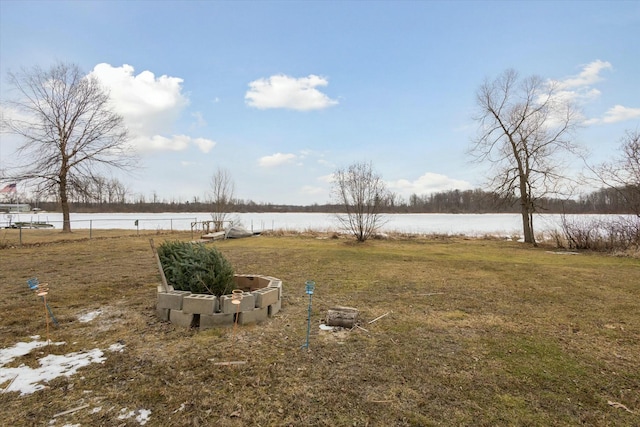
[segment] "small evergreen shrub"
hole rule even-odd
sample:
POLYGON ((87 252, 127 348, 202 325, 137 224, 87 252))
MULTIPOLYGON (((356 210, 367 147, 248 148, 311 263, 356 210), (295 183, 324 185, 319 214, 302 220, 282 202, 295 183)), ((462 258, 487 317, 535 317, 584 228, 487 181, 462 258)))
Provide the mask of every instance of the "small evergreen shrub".
POLYGON ((158 248, 158 253, 168 283, 178 290, 190 291, 193 293, 210 294, 218 296, 232 293, 234 286, 233 278, 234 274, 232 266, 216 248, 207 248, 204 244, 175 241, 168 241, 161 244, 158 248))

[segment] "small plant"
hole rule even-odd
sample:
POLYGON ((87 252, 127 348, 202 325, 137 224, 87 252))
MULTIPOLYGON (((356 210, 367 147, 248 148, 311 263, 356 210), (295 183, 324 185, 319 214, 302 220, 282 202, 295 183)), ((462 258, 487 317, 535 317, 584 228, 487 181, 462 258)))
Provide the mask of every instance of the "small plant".
POLYGON ((161 244, 158 248, 158 253, 168 283, 178 290, 184 290, 196 293, 212 294, 217 296, 232 293, 234 272, 231 265, 216 248, 207 248, 204 244, 175 241, 168 241, 161 244))

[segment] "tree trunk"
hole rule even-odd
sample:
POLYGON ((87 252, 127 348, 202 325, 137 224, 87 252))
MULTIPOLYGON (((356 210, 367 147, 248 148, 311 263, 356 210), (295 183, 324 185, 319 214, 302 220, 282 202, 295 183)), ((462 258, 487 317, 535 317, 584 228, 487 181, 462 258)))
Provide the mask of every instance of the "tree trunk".
POLYGON ((523 223, 523 231, 524 239, 525 243, 534 243, 531 229, 530 218, 529 214, 525 206, 524 207, 523 205, 521 214, 523 223))
POLYGON ((523 224, 524 243, 531 243, 535 245, 535 240, 533 234, 531 211, 531 196, 528 191, 526 178, 522 169, 521 163, 519 162, 520 179, 519 185, 521 204, 521 213, 523 224))
POLYGON ((359 312, 357 309, 348 307, 333 307, 335 308, 329 309, 326 318, 326 326, 337 326, 347 328, 353 328, 356 324, 359 312))
POLYGON ((67 192, 67 185, 66 176, 62 176, 60 180, 59 187, 59 193, 63 218, 63 226, 62 233, 71 233, 70 218, 70 213, 67 192))

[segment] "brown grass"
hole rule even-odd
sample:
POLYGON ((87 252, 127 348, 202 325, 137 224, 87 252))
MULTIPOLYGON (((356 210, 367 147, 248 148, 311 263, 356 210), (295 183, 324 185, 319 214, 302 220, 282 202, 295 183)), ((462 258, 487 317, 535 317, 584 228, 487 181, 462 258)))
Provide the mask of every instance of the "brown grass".
MULTIPOLYGON (((148 426, 305 426, 556 425, 627 426, 640 424, 640 265, 637 259, 590 254, 564 255, 511 242, 454 238, 377 240, 360 245, 336 235, 299 235, 265 236, 214 243, 240 273, 268 274, 284 280, 285 291, 282 311, 263 325, 211 330, 196 332, 158 321, 154 309, 158 273, 146 236, 83 238, 0 250, 0 349, 45 333, 42 305, 27 288, 25 279, 34 276, 50 284, 49 302, 61 325, 51 330, 52 340, 66 342, 64 346, 40 349, 11 363, 37 366, 39 356, 100 348, 104 350, 118 341, 126 345, 122 354, 105 351, 106 361, 83 368, 74 377, 53 379, 45 390, 21 397, 16 393, 0 393, 0 425, 48 425, 54 414, 87 404, 87 408, 56 418, 54 425, 117 426, 139 425, 134 418, 119 419, 122 408, 152 410, 148 426), (356 306, 361 312, 360 328, 322 333, 317 326, 328 309, 336 305, 356 306), (308 297, 304 292, 305 280, 316 280, 309 352, 300 348, 305 341, 308 297), (77 322, 78 316, 100 308, 102 314, 89 323, 77 322), (224 368, 213 363, 234 360, 248 360, 246 365, 224 368), (373 323, 367 322, 386 313, 390 314, 373 323)), ((158 244, 163 239, 191 239, 190 233, 152 234, 158 244)))

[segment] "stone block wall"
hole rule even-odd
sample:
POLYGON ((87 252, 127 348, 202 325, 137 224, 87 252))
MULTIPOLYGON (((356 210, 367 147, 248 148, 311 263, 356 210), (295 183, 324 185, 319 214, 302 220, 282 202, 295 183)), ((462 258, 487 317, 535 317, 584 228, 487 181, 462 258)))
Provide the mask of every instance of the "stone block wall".
POLYGON ((156 310, 157 314, 162 321, 169 321, 178 326, 199 328, 200 330, 222 326, 232 326, 236 321, 242 325, 262 322, 279 312, 281 307, 282 291, 282 281, 274 277, 258 275, 234 275, 235 288, 243 291, 240 305, 231 304, 231 295, 216 296, 203 294, 193 294, 188 291, 175 291, 171 285, 168 291, 164 290, 162 286, 158 286, 156 310))

